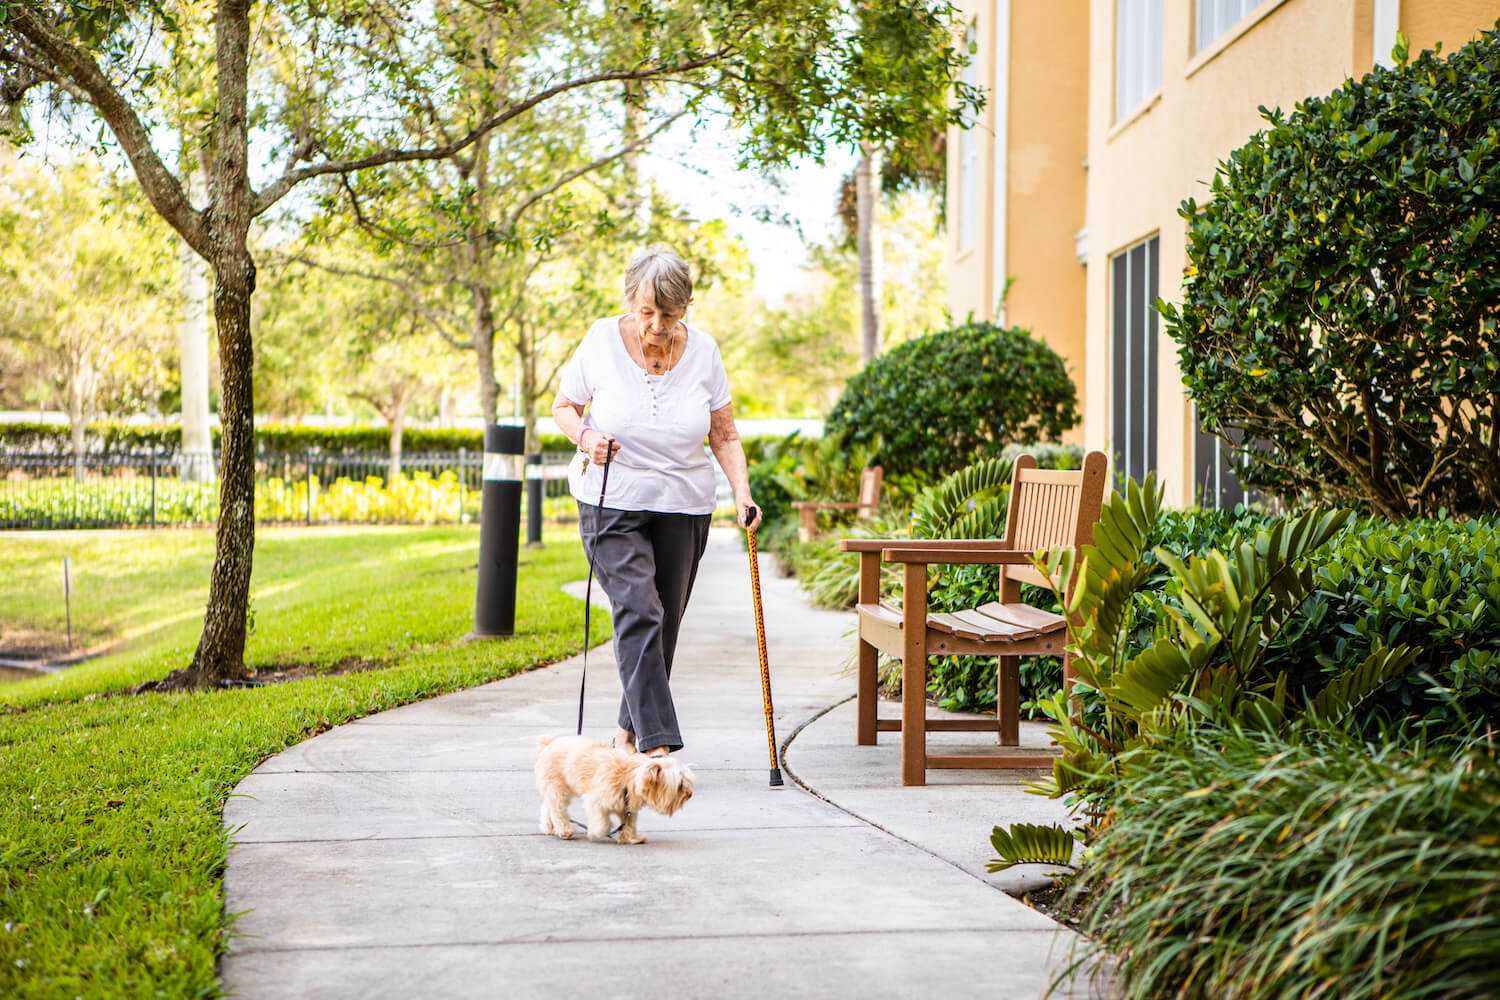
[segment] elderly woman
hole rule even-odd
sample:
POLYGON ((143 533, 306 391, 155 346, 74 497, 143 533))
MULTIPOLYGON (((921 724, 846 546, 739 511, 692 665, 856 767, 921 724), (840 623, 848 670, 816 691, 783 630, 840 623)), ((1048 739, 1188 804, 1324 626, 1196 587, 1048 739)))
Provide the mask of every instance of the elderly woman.
POLYGON ((686 262, 670 248, 657 244, 637 254, 625 271, 626 314, 595 321, 563 372, 552 413, 558 425, 579 450, 569 469, 570 490, 578 505, 582 540, 612 606, 615 648, 623 690, 614 745, 653 754, 669 754, 683 745, 669 684, 679 627, 706 544, 715 500, 715 480, 704 437, 733 488, 740 526, 755 528, 760 519, 746 520, 752 502, 745 457, 734 420, 728 378, 716 341, 684 319, 692 297, 692 278, 686 262), (607 494, 598 506, 606 458, 610 462, 607 494))

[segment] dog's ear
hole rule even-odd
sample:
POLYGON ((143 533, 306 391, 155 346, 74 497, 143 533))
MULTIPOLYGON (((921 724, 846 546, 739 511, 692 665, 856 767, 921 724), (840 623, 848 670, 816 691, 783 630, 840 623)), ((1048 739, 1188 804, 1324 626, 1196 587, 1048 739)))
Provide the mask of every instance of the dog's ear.
POLYGON ((663 768, 660 760, 647 758, 636 769, 633 776, 633 782, 635 793, 642 798, 650 797, 652 790, 661 786, 663 768))

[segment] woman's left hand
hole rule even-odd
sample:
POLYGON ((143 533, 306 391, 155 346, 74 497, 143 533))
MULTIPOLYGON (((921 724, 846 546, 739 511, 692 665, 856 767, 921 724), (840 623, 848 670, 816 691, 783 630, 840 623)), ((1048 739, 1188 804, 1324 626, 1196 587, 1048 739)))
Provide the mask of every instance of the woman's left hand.
POLYGON ((737 516, 739 525, 747 530, 753 530, 758 527, 762 520, 762 512, 759 507, 755 505, 752 498, 747 495, 736 498, 737 516), (747 515, 750 507, 755 507, 755 516, 753 521, 747 521, 747 515))

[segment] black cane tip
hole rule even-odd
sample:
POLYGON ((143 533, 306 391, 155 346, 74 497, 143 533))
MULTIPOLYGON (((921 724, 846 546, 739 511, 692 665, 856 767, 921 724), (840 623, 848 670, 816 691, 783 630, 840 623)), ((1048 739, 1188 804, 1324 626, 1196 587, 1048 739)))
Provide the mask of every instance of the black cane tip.
POLYGON ((779 768, 771 768, 769 781, 770 787, 784 787, 783 778, 779 768))

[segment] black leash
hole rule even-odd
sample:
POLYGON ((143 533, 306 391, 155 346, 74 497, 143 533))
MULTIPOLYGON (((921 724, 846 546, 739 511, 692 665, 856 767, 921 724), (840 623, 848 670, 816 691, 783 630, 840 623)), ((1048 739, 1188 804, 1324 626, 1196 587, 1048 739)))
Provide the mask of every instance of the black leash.
MULTIPOLYGON (((580 681, 580 689, 577 734, 582 736, 587 662, 587 654, 589 646, 591 597, 592 582, 594 575, 594 553, 597 547, 597 522, 595 544, 590 546, 590 557, 588 581, 586 585, 583 664, 580 681)), ((607 483, 609 468, 612 460, 613 450, 611 439, 603 467, 603 477, 598 506, 601 518, 607 483)))

